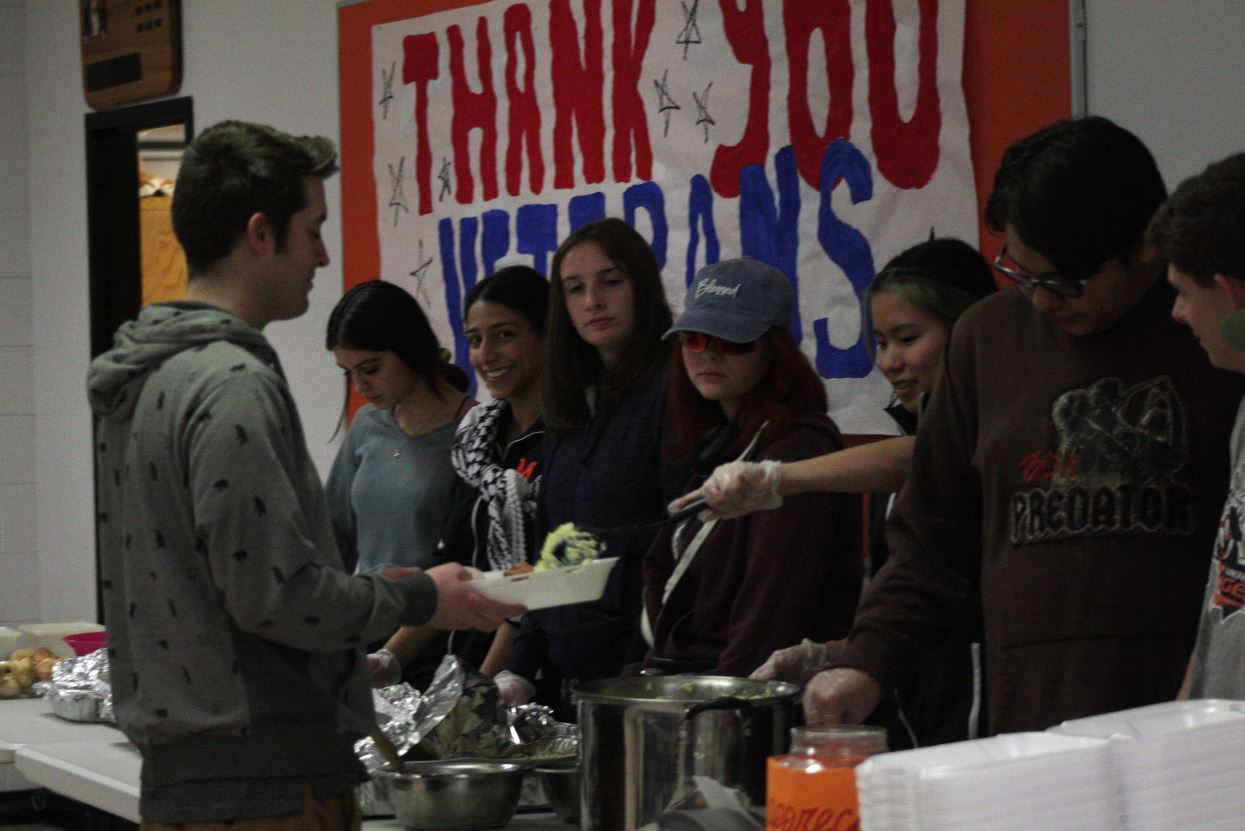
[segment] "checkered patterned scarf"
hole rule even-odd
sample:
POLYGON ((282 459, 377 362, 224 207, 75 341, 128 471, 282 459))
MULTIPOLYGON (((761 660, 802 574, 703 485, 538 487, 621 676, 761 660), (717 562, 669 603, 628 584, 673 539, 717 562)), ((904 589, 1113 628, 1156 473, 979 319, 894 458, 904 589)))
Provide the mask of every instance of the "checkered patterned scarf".
POLYGON ((509 405, 505 400, 495 399, 476 408, 474 419, 470 419, 457 434, 451 453, 451 461, 459 477, 477 489, 487 506, 489 523, 486 553, 492 570, 505 570, 526 561, 525 518, 529 519, 535 516, 538 479, 530 482, 514 469, 504 468, 501 464, 503 450, 498 438, 509 405))

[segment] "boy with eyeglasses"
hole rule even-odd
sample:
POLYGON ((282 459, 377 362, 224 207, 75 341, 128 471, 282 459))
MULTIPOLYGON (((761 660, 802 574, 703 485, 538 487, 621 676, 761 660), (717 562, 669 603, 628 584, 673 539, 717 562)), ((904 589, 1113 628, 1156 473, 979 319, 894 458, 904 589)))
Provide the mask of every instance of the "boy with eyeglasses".
MULTIPOLYGON (((1245 374, 1245 154, 1237 154, 1211 165, 1202 173, 1183 182, 1155 216, 1147 232, 1148 241, 1167 261, 1167 280, 1177 293, 1171 316, 1189 327, 1214 366, 1245 374)), ((1227 499, 1223 505, 1202 602, 1198 634, 1181 697, 1245 699, 1245 534, 1241 529, 1245 514, 1245 433, 1245 400, 1237 411, 1230 458, 1231 476, 1227 499)))
POLYGON ((1168 699, 1177 692, 1193 637, 1207 546, 1214 534, 1226 471, 1221 461, 1231 427, 1230 406, 1245 388, 1240 379, 1205 365, 1194 339, 1169 317, 1173 293, 1162 279, 1162 265, 1142 240, 1149 219, 1167 194, 1153 158, 1136 136, 1101 117, 1060 122, 1015 143, 1004 156, 986 211, 988 223, 1006 239, 996 268, 1019 285, 979 302, 957 322, 939 381, 920 424, 911 474, 891 513, 886 533, 892 557, 868 588, 836 669, 821 672, 805 689, 805 713, 811 723, 858 722, 868 717, 886 690, 900 683, 951 624, 981 614, 989 724, 994 733, 1046 728, 1063 720, 1168 699))

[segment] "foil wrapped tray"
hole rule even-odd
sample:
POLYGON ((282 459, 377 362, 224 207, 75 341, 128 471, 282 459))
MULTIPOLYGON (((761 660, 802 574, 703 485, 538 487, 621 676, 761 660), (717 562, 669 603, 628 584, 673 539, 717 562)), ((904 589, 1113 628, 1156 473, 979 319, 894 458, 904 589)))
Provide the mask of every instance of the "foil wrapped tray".
POLYGON ((115 721, 112 715, 109 697, 91 690, 67 690, 51 689, 45 695, 54 714, 69 721, 92 723, 111 723, 115 721))
POLYGON ((47 699, 56 715, 69 721, 115 723, 112 705, 112 695, 106 650, 101 649, 83 656, 63 659, 54 666, 51 680, 35 684, 47 699))
MULTIPOLYGON (((373 691, 378 724, 406 761, 466 758, 500 760, 534 764, 576 758, 578 750, 578 726, 555 721, 550 708, 532 704, 508 709, 500 705, 496 686, 463 660, 451 655, 444 658, 427 689, 421 693, 405 683, 373 691)), ((358 795, 364 816, 392 815, 393 811, 383 778, 375 777, 359 789, 358 795)), ((369 771, 382 769, 386 763, 369 737, 356 742, 355 752, 369 771)))

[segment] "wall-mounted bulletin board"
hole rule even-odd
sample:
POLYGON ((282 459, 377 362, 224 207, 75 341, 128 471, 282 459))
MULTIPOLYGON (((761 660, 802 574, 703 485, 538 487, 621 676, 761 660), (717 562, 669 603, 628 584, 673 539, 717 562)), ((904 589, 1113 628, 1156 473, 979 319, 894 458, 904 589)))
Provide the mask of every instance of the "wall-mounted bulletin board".
POLYGON ((81 49, 84 92, 87 103, 97 110, 177 92, 182 76, 180 0, 77 0, 79 8, 81 49))
POLYGON ((790 276, 800 298, 793 330, 826 383, 835 421, 848 433, 885 433, 889 386, 872 367, 859 299, 876 266, 934 232, 974 240, 980 232, 979 203, 1004 146, 1018 136, 1070 112, 1067 0, 545 0, 363 0, 339 8, 344 261, 346 287, 376 276, 399 283, 417 296, 460 365, 467 366, 461 302, 476 280, 503 264, 525 262, 545 272, 558 241, 580 224, 608 215, 626 218, 649 240, 663 269, 668 296, 678 309, 690 277, 705 263, 745 254, 769 261, 790 276))

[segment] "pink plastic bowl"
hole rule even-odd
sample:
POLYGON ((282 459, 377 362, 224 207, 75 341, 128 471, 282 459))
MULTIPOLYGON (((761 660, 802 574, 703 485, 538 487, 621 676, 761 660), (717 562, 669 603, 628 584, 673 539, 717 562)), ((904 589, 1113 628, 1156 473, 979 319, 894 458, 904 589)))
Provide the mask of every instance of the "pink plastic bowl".
POLYGON ((90 632, 64 636, 63 640, 74 650, 76 655, 81 656, 89 654, 107 646, 107 634, 106 631, 90 632))

